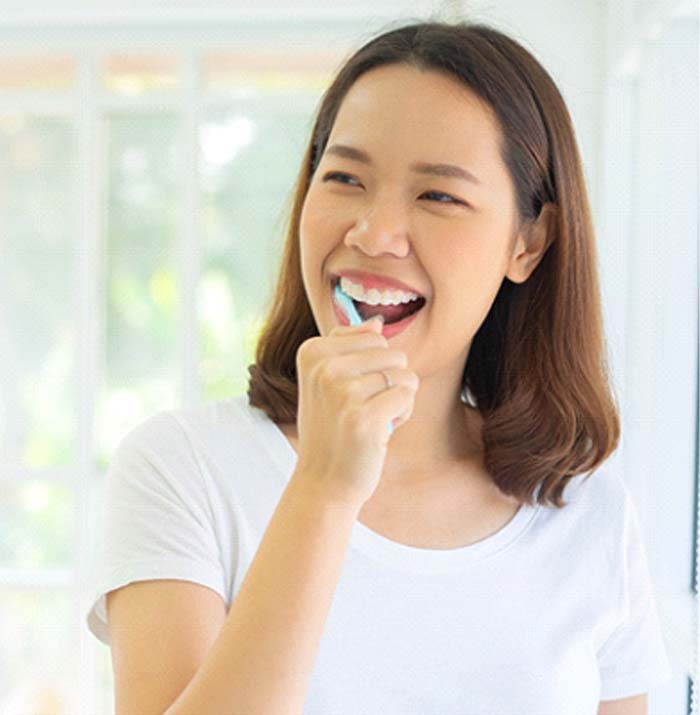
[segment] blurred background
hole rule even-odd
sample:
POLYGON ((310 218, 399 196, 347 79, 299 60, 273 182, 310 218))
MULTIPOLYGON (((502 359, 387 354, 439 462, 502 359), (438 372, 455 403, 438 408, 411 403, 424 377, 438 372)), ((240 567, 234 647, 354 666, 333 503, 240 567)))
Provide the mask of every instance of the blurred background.
POLYGON ((697 0, 545 0, 488 2, 304 1, 141 0, 137 3, 65 0, 0 0, 0 632, 0 712, 4 715, 106 715, 114 711, 109 649, 89 634, 84 619, 90 600, 104 475, 114 447, 130 429, 156 411, 244 394, 253 351, 279 264, 291 193, 321 94, 344 59, 373 36, 404 22, 432 19, 485 21, 508 33, 532 51, 557 82, 573 117, 596 229, 610 360, 623 413, 621 446, 614 455, 639 507, 666 642, 675 673, 672 681, 650 695, 650 715, 697 715, 699 621, 697 608, 699 423, 698 374, 698 11, 697 0))

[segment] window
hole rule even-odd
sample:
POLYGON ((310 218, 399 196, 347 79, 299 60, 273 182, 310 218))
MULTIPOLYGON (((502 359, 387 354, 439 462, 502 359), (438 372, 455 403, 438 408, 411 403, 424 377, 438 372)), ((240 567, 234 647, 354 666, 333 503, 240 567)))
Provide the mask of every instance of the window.
POLYGON ((112 674, 109 652, 85 630, 84 613, 92 568, 103 477, 114 447, 129 428, 157 410, 242 392, 283 242, 283 216, 305 147, 314 107, 343 51, 324 28, 281 44, 262 33, 250 37, 248 46, 230 48, 206 35, 200 45, 164 47, 156 31, 147 51, 124 42, 117 32, 72 43, 77 47, 93 44, 100 49, 66 54, 57 36, 55 53, 38 41, 32 55, 6 48, 0 59, 0 208, 3 226, 3 261, 0 265, 0 342, 3 348, 0 502, 0 625, 5 636, 0 652, 0 709, 5 713, 112 713, 112 674))

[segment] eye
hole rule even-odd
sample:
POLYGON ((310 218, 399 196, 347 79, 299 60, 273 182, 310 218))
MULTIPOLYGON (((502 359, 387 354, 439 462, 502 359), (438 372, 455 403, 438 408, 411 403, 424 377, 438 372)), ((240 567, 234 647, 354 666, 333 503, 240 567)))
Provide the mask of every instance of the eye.
MULTIPOLYGON (((430 191, 423 194, 425 196, 434 196, 446 198, 448 200, 446 201, 439 200, 438 203, 452 203, 467 206, 466 202, 441 192, 430 191)), ((325 182, 332 180, 337 180, 337 177, 342 177, 354 181, 358 180, 347 174, 340 172, 331 172, 324 175, 323 180, 325 182)), ((348 183, 344 181, 340 181, 340 183, 348 183)))
MULTIPOLYGON (((324 182, 334 179, 336 177, 343 177, 351 179, 356 180, 348 175, 340 172, 331 172, 326 174, 323 178, 324 182)), ((339 183, 345 183, 344 181, 339 183)))
POLYGON ((443 201, 439 201, 439 203, 446 203, 450 202, 455 203, 465 203, 449 195, 439 192, 427 192, 423 195, 430 195, 444 197, 448 199, 448 202, 443 201))

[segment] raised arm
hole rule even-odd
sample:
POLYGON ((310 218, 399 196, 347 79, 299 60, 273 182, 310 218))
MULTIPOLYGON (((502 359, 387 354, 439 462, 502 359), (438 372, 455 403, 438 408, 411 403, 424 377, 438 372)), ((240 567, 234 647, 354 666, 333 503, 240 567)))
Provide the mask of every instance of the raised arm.
POLYGON ((284 715, 301 714, 324 627, 341 572, 353 525, 359 513, 356 509, 335 504, 308 491, 304 481, 294 474, 278 504, 221 631, 200 668, 182 693, 168 709, 165 715, 192 715, 205 712, 209 715, 284 715))

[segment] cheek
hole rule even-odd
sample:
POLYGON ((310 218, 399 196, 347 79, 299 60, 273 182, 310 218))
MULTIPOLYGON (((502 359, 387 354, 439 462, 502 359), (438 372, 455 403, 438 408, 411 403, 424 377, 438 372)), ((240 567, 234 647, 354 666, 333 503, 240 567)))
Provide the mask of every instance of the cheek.
POLYGON ((308 241, 316 247, 323 243, 328 244, 334 234, 333 227, 335 223, 333 208, 312 188, 307 195, 300 218, 300 233, 302 237, 308 237, 308 241))
POLYGON ((309 192, 301 212, 299 226, 299 241, 302 276, 307 288, 313 291, 321 279, 321 272, 329 255, 333 250, 338 241, 337 237, 338 233, 334 228, 332 219, 319 200, 309 192))
POLYGON ((503 261, 506 249, 504 232, 490 222, 486 221, 474 221, 461 230, 441 241, 441 246, 445 264, 451 266, 455 272, 483 283, 488 283, 498 279, 503 273, 503 261))
POLYGON ((444 275, 442 295, 446 297, 442 306, 451 313, 463 316, 468 313, 478 323, 487 313, 502 283, 504 277, 502 256, 496 247, 496 241, 487 236, 471 233, 467 235, 460 235, 458 240, 443 242, 440 253, 440 264, 434 267, 435 275, 444 275))

